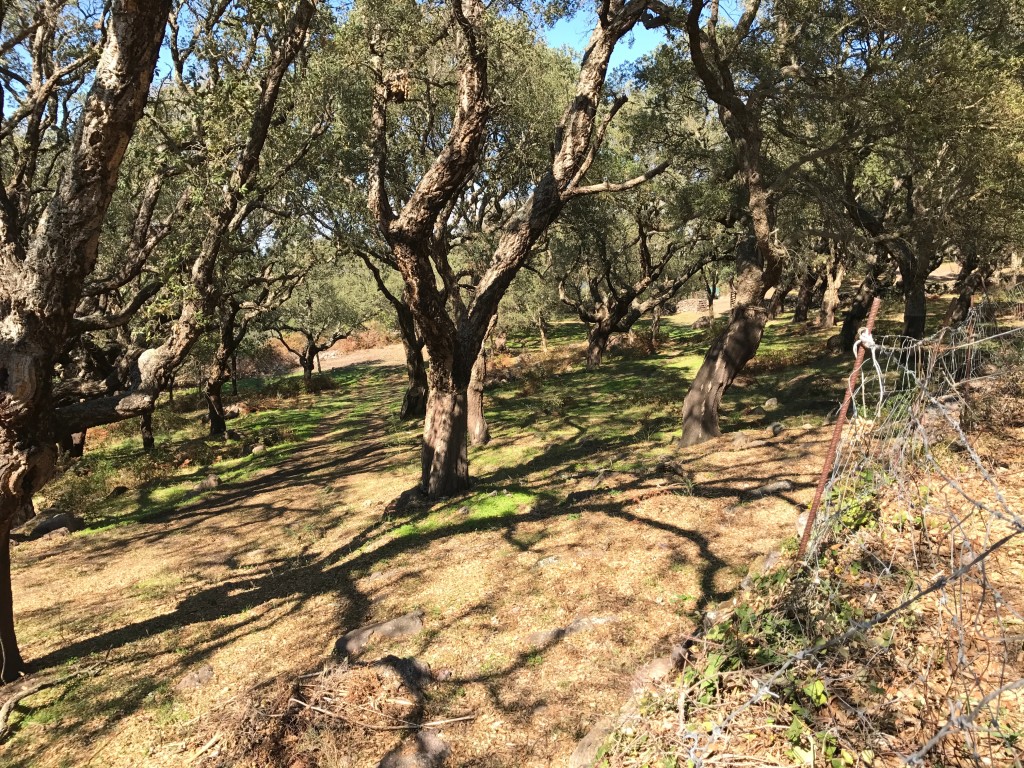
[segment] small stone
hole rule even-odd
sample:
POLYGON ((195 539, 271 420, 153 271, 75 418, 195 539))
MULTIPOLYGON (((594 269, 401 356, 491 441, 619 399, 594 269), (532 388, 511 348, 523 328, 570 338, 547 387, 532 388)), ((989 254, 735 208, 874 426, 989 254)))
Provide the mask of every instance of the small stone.
POLYGON ((561 627, 549 630, 539 630, 531 633, 527 636, 526 641, 527 645, 532 649, 537 650, 544 648, 560 640, 566 633, 561 627))
POLYGON ((335 645, 334 654, 346 657, 354 656, 361 652, 372 639, 381 637, 391 639, 400 639, 420 632, 423 628, 423 611, 415 611, 391 620, 368 625, 352 630, 340 638, 335 645))
POLYGON ((664 679, 677 669, 677 662, 671 655, 658 658, 642 666, 634 675, 634 689, 641 688, 649 683, 664 679))
POLYGON ((615 722, 611 717, 604 717, 593 726, 579 743, 569 759, 567 768, 589 768, 593 766, 598 756, 598 752, 604 742, 614 732, 615 722))
POLYGON ((196 669, 189 672, 183 676, 175 686, 175 689, 179 691, 189 691, 198 688, 211 680, 214 674, 212 666, 208 664, 204 664, 196 669))
POLYGON ((449 745, 443 741, 436 731, 429 729, 423 729, 386 754, 379 764, 377 768, 440 768, 444 763, 450 750, 449 745))
POLYGON ((743 497, 747 499, 755 499, 777 494, 793 490, 793 484, 788 480, 782 479, 758 487, 744 493, 743 497))
POLYGON ((615 621, 617 617, 611 616, 604 617, 598 616, 593 617, 586 617, 575 620, 565 627, 564 632, 565 635, 570 635, 615 621))
POLYGON ((205 478, 194 486, 193 485, 193 490, 198 491, 205 491, 214 489, 220 485, 220 480, 218 476, 214 474, 210 474, 205 478))
POLYGON ((266 453, 267 449, 265 445, 261 443, 259 443, 252 447, 251 454, 254 456, 258 456, 266 453))
POLYGON ((535 566, 539 568, 543 568, 558 562, 559 557, 553 555, 541 559, 536 562, 535 566))
POLYGON ((771 437, 776 437, 782 433, 785 429, 784 425, 779 422, 773 422, 768 428, 768 432, 771 437))
POLYGON ((777 398, 773 397, 766 400, 763 407, 767 410, 776 410, 779 406, 779 402, 777 398))
POLYGON ((802 538, 809 516, 809 512, 806 511, 798 516, 796 523, 796 534, 798 538, 802 538))

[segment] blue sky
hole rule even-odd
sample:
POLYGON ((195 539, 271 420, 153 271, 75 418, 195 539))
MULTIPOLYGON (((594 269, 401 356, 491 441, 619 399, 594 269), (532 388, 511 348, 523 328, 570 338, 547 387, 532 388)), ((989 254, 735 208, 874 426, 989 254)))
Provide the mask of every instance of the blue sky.
MULTIPOLYGON (((573 16, 559 21, 543 34, 549 44, 555 47, 567 47, 579 53, 583 52, 596 18, 596 12, 591 8, 582 9, 573 16)), ((610 63, 613 69, 625 63, 633 62, 652 50, 666 40, 663 30, 649 30, 638 23, 631 33, 621 40, 613 52, 610 63)))

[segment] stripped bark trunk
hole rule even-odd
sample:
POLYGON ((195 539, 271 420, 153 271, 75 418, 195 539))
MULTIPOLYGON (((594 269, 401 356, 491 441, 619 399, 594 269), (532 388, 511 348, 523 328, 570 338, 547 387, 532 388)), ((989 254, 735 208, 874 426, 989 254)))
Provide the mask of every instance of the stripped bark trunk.
POLYGON ((468 428, 470 444, 474 446, 484 446, 490 441, 490 433, 484 410, 484 393, 488 352, 482 348, 472 369, 467 395, 468 421, 468 428))

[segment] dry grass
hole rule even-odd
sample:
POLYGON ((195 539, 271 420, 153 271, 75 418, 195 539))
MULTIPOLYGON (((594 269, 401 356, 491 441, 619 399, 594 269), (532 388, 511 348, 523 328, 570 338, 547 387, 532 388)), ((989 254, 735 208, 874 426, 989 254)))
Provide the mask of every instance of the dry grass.
MULTIPOLYGON (((45 669, 84 659, 103 662, 95 675, 24 700, 0 757, 11 766, 319 765, 372 766, 403 733, 369 728, 408 718, 407 695, 361 664, 392 654, 427 662, 435 676, 413 708, 424 722, 473 715, 440 728, 452 751, 450 764, 464 766, 550 766, 563 761, 596 718, 619 707, 640 664, 664 652, 704 608, 728 599, 751 564, 794 533, 798 507, 808 501, 823 448, 821 428, 793 428, 770 440, 757 428, 742 442, 724 436, 710 451, 674 457, 687 475, 660 475, 654 468, 669 452, 662 430, 636 420, 669 424, 673 397, 652 394, 640 403, 634 391, 568 368, 566 359, 549 372, 541 365, 494 392, 494 443, 473 456, 478 483, 471 494, 438 505, 392 503, 416 482, 416 429, 375 413, 402 389, 399 370, 352 370, 349 388, 307 402, 327 404, 311 437, 261 470, 148 515, 137 515, 140 498, 131 494, 122 512, 130 523, 15 549, 16 610, 24 653, 45 669), (306 677, 330 666, 333 643, 346 630, 413 610, 424 611, 424 630, 412 637, 370 645, 331 696, 343 719, 289 706, 306 677), (530 636, 588 616, 614 619, 536 647, 530 636), (744 492, 781 476, 794 482, 794 492, 746 502, 744 492), (192 687, 178 685, 185 674, 210 665, 212 678, 192 687)), ((636 374, 648 382, 653 367, 636 374)))

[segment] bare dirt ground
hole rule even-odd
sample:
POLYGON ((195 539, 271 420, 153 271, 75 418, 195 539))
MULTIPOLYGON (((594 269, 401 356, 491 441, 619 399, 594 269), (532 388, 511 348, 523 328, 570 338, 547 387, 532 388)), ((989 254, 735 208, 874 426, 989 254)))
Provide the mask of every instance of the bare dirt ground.
MULTIPOLYGON (((373 766, 406 732, 363 727, 371 717, 357 695, 338 716, 277 729, 273 748, 257 743, 287 708, 301 678, 324 668, 340 635, 363 625, 420 610, 424 628, 406 639, 373 641, 353 662, 371 662, 391 654, 419 659, 434 671, 422 708, 423 721, 460 720, 439 726, 453 766, 561 766, 590 726, 629 694, 636 670, 685 634, 699 612, 729 598, 751 565, 794 535, 797 515, 810 498, 828 435, 823 428, 788 429, 776 438, 752 431, 728 435, 696 452, 672 453, 676 474, 655 471, 665 446, 594 441, 583 430, 569 443, 495 423, 494 460, 477 464, 475 491, 447 504, 395 503, 418 480, 414 430, 366 413, 366 403, 390 402, 401 391, 402 371, 390 369, 359 387, 304 445, 275 467, 180 505, 167 515, 68 537, 21 544, 14 550, 16 610, 24 651, 40 668, 86 669, 88 673, 25 701, 26 714, 12 738, 0 750, 0 761, 13 767, 210 765, 373 766), (632 451, 650 451, 650 466, 645 471, 616 471, 614 462, 632 451), (750 491, 784 477, 793 487, 781 495, 753 498, 750 491), (574 470, 585 458, 589 467, 607 458, 608 470, 574 470), (579 632, 556 631, 586 618, 579 632)), ((401 346, 328 358, 324 366, 401 363, 401 346)))

